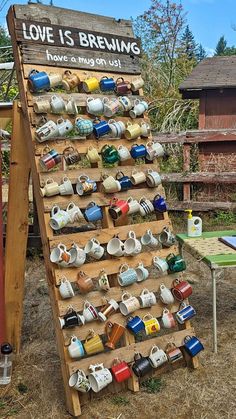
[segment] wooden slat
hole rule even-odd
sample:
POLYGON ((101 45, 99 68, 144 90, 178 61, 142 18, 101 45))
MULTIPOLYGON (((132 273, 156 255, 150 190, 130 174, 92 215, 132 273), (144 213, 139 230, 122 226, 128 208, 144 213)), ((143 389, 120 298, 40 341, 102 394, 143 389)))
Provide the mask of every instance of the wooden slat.
POLYGON ((116 258, 112 259, 112 263, 110 263, 106 260, 102 260, 91 263, 85 264, 80 268, 55 268, 56 283, 59 284, 62 276, 66 276, 71 282, 75 282, 77 278, 77 274, 81 269, 88 275, 93 278, 97 278, 101 270, 105 270, 108 275, 110 275, 118 273, 121 265, 127 263, 131 267, 137 267, 139 262, 143 262, 144 266, 148 267, 152 265, 152 261, 153 257, 157 255, 161 258, 164 258, 171 253, 175 253, 177 247, 173 246, 167 249, 163 249, 147 252, 140 253, 139 255, 132 257, 124 257, 116 258))
POLYGON ((174 342, 177 347, 179 347, 183 345, 184 338, 189 335, 195 335, 193 327, 188 329, 167 334, 160 337, 156 337, 152 339, 137 343, 108 352, 100 353, 96 356, 90 357, 83 359, 78 360, 80 361, 69 362, 69 369, 71 374, 77 370, 77 369, 81 369, 88 373, 88 368, 90 364, 95 363, 103 363, 105 367, 110 368, 114 359, 116 358, 124 360, 129 363, 134 361, 133 360, 135 352, 140 352, 144 356, 148 356, 153 345, 156 345, 160 348, 165 350, 166 347, 169 342, 174 342))

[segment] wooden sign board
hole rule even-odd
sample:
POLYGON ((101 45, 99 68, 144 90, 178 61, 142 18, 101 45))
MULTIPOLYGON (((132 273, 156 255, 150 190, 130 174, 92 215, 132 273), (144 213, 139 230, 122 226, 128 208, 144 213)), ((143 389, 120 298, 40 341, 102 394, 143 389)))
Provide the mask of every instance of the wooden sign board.
MULTIPOLYGON (((106 248, 109 241, 117 234, 124 242, 132 229, 139 239, 150 228, 155 235, 160 234, 164 227, 172 228, 167 212, 152 214, 153 219, 134 220, 126 215, 117 223, 111 218, 108 211, 111 195, 103 193, 101 173, 104 169, 98 162, 90 167, 72 166, 68 168, 65 161, 56 171, 43 173, 38 161, 46 145, 55 150, 63 157, 64 148, 75 147, 82 160, 87 153, 89 145, 95 146, 100 154, 101 148, 108 142, 112 143, 116 140, 110 136, 97 140, 93 134, 88 137, 66 137, 52 139, 41 144, 35 140, 35 130, 43 115, 36 114, 33 105, 39 99, 38 95, 30 92, 27 84, 29 71, 34 69, 51 73, 54 66, 53 72, 64 74, 65 70, 76 68, 76 73, 82 82, 89 76, 96 77, 100 80, 103 76, 118 78, 123 77, 131 83, 140 72, 139 62, 140 54, 140 44, 133 34, 131 22, 58 8, 32 4, 25 6, 11 6, 8 15, 8 24, 13 43, 13 48, 19 85, 25 134, 24 139, 28 149, 41 234, 50 295, 68 410, 73 416, 81 415, 81 404, 89 399, 69 386, 69 376, 81 367, 88 375, 90 364, 104 363, 104 367, 111 368, 114 358, 120 358, 131 364, 134 359, 135 352, 140 352, 145 356, 149 355, 151 347, 155 344, 164 349, 169 342, 174 342, 177 347, 182 346, 184 337, 194 333, 189 322, 173 331, 148 339, 140 342, 125 329, 119 348, 90 356, 86 354, 80 361, 70 358, 67 348, 71 335, 76 335, 83 343, 92 327, 106 342, 105 323, 97 321, 61 331, 58 318, 65 315, 70 304, 79 312, 83 311, 85 298, 89 300, 99 311, 104 303, 104 293, 97 288, 84 295, 80 293, 78 287, 73 298, 68 302, 62 298, 57 288, 64 274, 74 287, 80 267, 62 268, 50 262, 50 252, 62 242, 70 249, 74 242, 84 247, 87 242, 95 237, 106 248), (64 211, 72 200, 83 211, 92 200, 101 207, 103 216, 101 224, 94 225, 93 230, 85 227, 83 231, 75 232, 69 225, 69 232, 63 229, 56 235, 49 225, 50 215, 53 206, 57 204, 64 211), (78 195, 41 197, 40 189, 45 183, 47 176, 59 183, 67 175, 75 188, 78 177, 85 172, 97 182, 97 191, 91 195, 83 196, 78 195)), ((130 257, 124 256, 113 259, 106 253, 100 261, 87 259, 82 267, 85 273, 96 282, 100 271, 104 269, 109 278, 110 288, 105 297, 121 302, 124 289, 117 280, 121 267, 125 262, 135 269, 142 260, 145 267, 152 267, 155 254, 164 259, 169 253, 177 252, 176 245, 171 248, 149 249, 143 246, 141 254, 130 257)), ((145 287, 152 291, 157 292, 163 282, 169 289, 175 276, 165 274, 160 277, 148 278, 144 286, 141 281, 124 288, 138 298, 145 287)), ((144 196, 148 199, 153 199, 156 194, 164 195, 162 184, 150 189, 144 181, 131 190, 119 192, 120 199, 128 199, 132 193, 133 198, 139 200, 144 196)), ((66 100, 71 96, 80 108, 79 114, 81 118, 93 118, 87 111, 86 106, 88 95, 80 88, 75 92, 58 91, 57 95, 66 100)), ((131 177, 135 163, 134 158, 123 163, 119 161, 119 166, 105 169, 110 175, 116 176, 117 171, 121 170, 131 177)), ((158 319, 162 316, 164 306, 160 299, 151 307, 139 309, 135 313, 142 317, 149 312, 158 319)), ((128 141, 123 134, 118 143, 130 148, 133 143, 141 144, 151 139, 151 135, 128 141)), ((139 379, 133 374, 125 386, 135 391, 139 391, 139 379)), ((145 159, 139 169, 145 171, 151 168, 158 170, 157 161, 147 163, 145 159)), ((113 116, 125 124, 132 122, 129 113, 124 111, 122 115, 113 116)), ((118 310, 110 320, 126 325, 125 318, 118 310)), ((129 95, 131 102, 142 98, 143 91, 139 91, 129 95)), ((59 117, 50 109, 47 113, 47 118, 56 122, 59 117)), ((142 115, 135 120, 141 127, 144 122, 149 123, 148 118, 142 115)), ((124 386, 112 383, 107 390, 119 391, 124 386)), ((39 93, 41 99, 49 99, 54 91, 39 93)), ((179 303, 175 301, 169 308, 173 314, 178 310, 179 303)), ((63 117, 75 124, 75 117, 64 113, 63 117)), ((94 97, 103 97, 103 92, 93 94, 94 97)), ((117 97, 114 90, 109 97, 117 97)), ((171 368, 166 365, 159 372, 171 368)))

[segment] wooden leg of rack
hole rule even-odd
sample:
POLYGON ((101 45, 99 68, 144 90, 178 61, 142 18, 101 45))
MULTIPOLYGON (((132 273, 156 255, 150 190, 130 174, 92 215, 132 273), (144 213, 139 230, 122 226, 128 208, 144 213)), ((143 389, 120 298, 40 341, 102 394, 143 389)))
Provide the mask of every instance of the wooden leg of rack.
POLYGON ((5 295, 6 317, 6 340, 12 344, 15 351, 19 353, 20 349, 21 331, 23 312, 24 278, 25 276, 25 265, 28 231, 28 222, 29 202, 28 191, 29 185, 30 167, 28 155, 25 145, 24 137, 23 116, 17 102, 13 104, 13 127, 11 143, 10 170, 8 205, 7 224, 6 239, 5 262, 5 295))

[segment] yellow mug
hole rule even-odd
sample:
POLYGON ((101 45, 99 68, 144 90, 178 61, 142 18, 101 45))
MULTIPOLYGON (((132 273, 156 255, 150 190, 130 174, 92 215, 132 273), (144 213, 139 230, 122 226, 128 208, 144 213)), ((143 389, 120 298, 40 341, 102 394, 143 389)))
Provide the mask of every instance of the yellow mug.
POLYGON ((94 91, 99 89, 99 82, 97 78, 95 77, 91 77, 87 79, 83 82, 83 90, 87 93, 94 91))
POLYGON ((98 353, 104 351, 104 346, 101 339, 99 335, 97 334, 92 330, 91 330, 88 335, 86 339, 84 344, 84 348, 88 356, 89 355, 90 355, 98 353))
POLYGON ((145 326, 145 330, 147 335, 150 335, 159 331, 160 329, 160 325, 157 319, 153 317, 150 313, 148 313, 143 317, 143 321, 145 326))
POLYGON ((141 128, 139 124, 135 123, 136 124, 132 124, 129 122, 127 122, 127 126, 125 131, 125 135, 126 139, 131 140, 138 138, 141 134, 141 128))
POLYGON ((87 153, 87 158, 90 162, 91 163, 96 163, 100 161, 101 159, 99 155, 98 151, 95 147, 89 146, 87 153))

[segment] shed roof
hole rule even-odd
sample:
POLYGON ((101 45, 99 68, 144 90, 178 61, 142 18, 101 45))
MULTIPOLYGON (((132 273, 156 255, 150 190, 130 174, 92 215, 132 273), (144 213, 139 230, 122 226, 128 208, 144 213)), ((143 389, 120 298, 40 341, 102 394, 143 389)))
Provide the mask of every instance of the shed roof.
POLYGON ((236 88, 236 55, 232 56, 219 56, 205 59, 198 64, 193 70, 191 74, 182 82, 179 88, 180 92, 184 92, 188 90, 201 90, 206 89, 229 88, 236 88))

